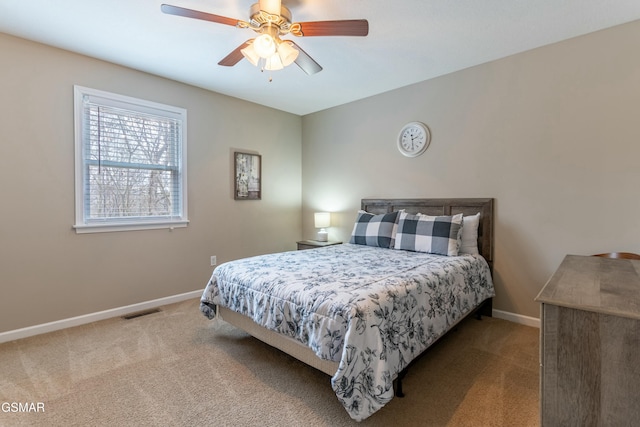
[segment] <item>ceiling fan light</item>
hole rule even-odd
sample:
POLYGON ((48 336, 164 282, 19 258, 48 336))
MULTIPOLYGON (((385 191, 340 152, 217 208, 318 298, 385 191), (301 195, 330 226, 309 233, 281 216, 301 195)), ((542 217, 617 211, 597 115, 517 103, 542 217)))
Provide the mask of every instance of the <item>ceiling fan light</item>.
POLYGON ((284 69, 284 66, 279 55, 277 54, 273 54, 273 55, 266 59, 266 63, 264 69, 272 71, 284 69))
POLYGON ((253 45, 255 51, 260 57, 264 58, 268 58, 272 56, 276 51, 276 44, 274 38, 267 34, 262 34, 255 39, 253 45))
POLYGON ((297 58, 299 54, 298 50, 292 47, 292 45, 288 42, 284 41, 279 44, 278 49, 278 54, 282 62, 283 66, 288 66, 294 62, 297 58))
POLYGON ((252 65, 257 66, 260 59, 260 57, 255 50, 254 47, 253 43, 247 46, 240 51, 242 54, 252 65))

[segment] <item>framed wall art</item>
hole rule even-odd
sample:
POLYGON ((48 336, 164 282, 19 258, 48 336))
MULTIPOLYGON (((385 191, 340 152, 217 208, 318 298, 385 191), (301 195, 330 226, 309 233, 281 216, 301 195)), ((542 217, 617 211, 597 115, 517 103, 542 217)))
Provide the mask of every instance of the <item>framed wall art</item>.
POLYGON ((234 152, 234 200, 261 200, 261 155, 248 153, 234 152))

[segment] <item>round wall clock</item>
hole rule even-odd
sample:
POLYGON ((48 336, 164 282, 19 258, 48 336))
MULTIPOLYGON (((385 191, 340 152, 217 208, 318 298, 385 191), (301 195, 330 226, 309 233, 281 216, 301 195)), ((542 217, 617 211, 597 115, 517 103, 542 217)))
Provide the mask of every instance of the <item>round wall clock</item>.
POLYGON ((397 145, 398 149, 404 156, 411 157, 415 157, 423 153, 429 146, 431 137, 429 129, 426 125, 420 122, 410 122, 403 127, 400 132, 397 139, 397 145))

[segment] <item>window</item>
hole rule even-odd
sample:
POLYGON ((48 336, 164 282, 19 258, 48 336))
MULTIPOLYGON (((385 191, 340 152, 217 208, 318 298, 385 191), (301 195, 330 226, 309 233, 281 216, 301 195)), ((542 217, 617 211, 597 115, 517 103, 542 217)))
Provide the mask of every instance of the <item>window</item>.
POLYGON ((78 233, 180 227, 187 226, 186 173, 186 109, 179 108, 81 87, 74 86, 75 114, 76 186, 76 223, 74 227, 78 233))

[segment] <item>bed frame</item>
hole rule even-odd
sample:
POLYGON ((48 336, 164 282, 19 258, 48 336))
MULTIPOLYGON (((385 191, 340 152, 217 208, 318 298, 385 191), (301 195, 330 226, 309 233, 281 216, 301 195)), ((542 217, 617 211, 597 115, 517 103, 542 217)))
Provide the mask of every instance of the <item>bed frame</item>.
MULTIPOLYGON (((421 213, 429 215, 452 215, 460 213, 467 215, 473 215, 480 212, 480 221, 478 233, 478 246, 480 254, 486 259, 492 272, 493 264, 493 198, 455 198, 451 199, 361 199, 361 209, 374 214, 386 213, 403 209, 408 213, 421 213)), ((256 338, 329 375, 333 376, 338 370, 338 362, 322 360, 308 347, 291 338, 279 334, 261 326, 248 317, 223 307, 219 306, 217 311, 223 320, 243 330, 256 338)), ((492 308, 491 299, 488 299, 471 314, 491 316, 492 308)), ((402 396, 401 382, 398 380, 396 395, 402 396)), ((399 380, 405 375, 406 369, 397 376, 399 380)))

